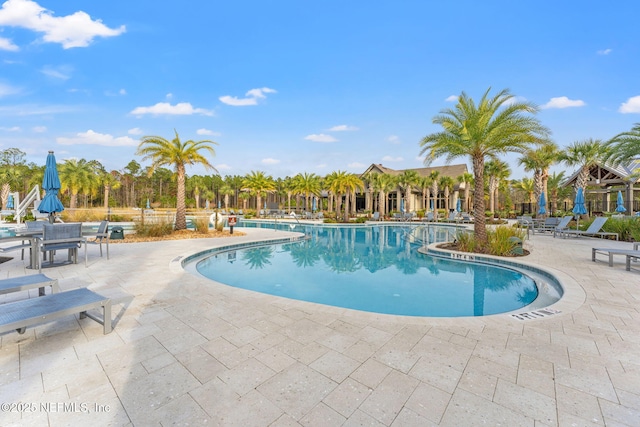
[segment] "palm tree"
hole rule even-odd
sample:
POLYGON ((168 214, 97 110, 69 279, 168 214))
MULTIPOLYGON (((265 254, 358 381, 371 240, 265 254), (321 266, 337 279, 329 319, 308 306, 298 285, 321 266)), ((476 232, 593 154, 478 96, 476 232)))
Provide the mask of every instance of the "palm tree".
POLYGON ((343 220, 348 223, 349 219, 349 201, 351 194, 356 192, 357 190, 362 189, 364 185, 361 179, 357 175, 343 171, 336 171, 330 175, 330 191, 337 196, 336 214, 340 209, 340 201, 343 195, 345 196, 345 203, 343 220))
POLYGON ((401 174, 396 177, 398 185, 402 188, 404 192, 405 204, 405 211, 410 212, 413 210, 411 204, 410 205, 411 197, 412 187, 418 184, 419 180, 419 174, 414 170, 404 170, 401 174))
POLYGON ((567 147, 560 155, 560 159, 570 167, 580 167, 576 180, 575 189, 581 188, 585 190, 587 185, 590 169, 595 166, 604 161, 608 154, 608 150, 601 140, 588 139, 583 141, 575 142, 567 147))
POLYGON ((548 185, 549 169, 559 158, 559 151, 557 145, 550 141, 545 141, 538 149, 526 149, 519 161, 519 165, 524 166, 525 171, 534 171, 533 177, 535 185, 535 199, 539 200, 542 191, 548 196, 548 185))
POLYGON ((502 90, 496 96, 489 98, 490 87, 477 105, 463 91, 454 109, 446 109, 433 119, 433 123, 442 126, 443 130, 426 136, 421 141, 421 154, 425 154, 425 164, 429 164, 433 160, 445 155, 448 161, 464 156, 471 158, 475 182, 473 210, 474 214, 474 230, 480 247, 484 248, 487 244, 484 193, 484 164, 487 157, 494 157, 509 152, 521 152, 533 143, 539 143, 541 138, 546 138, 548 131, 538 120, 530 116, 539 110, 532 103, 518 102, 508 90, 502 90))
POLYGON ((378 185, 379 193, 378 195, 380 207, 380 214, 383 218, 387 211, 387 201, 389 192, 393 191, 396 187, 396 182, 393 176, 386 174, 380 174, 378 180, 378 185))
POLYGON ((450 209, 450 194, 453 189, 454 185, 454 179, 449 176, 442 176, 439 181, 439 186, 444 190, 445 211, 447 212, 447 216, 450 209))
POLYGON ((425 211, 429 210, 428 209, 428 202, 430 198, 430 192, 432 181, 429 176, 425 176, 420 178, 417 185, 421 189, 422 195, 422 205, 425 211))
POLYGON ((525 194, 529 203, 534 203, 535 184, 533 179, 524 177, 520 180, 516 180, 512 182, 513 188, 520 191, 525 194))
POLYGON ((629 163, 636 158, 640 156, 640 123, 636 123, 630 131, 621 133, 615 136, 610 140, 606 144, 608 151, 606 159, 615 165, 629 163))
POLYGON ((69 208, 74 210, 77 206, 77 196, 81 191, 83 192, 87 191, 92 181, 92 171, 91 164, 84 159, 66 159, 60 167, 59 170, 59 176, 61 183, 61 192, 69 192, 70 197, 69 208))
POLYGON ((274 191, 276 187, 275 182, 271 176, 267 176, 263 171, 253 171, 248 175, 246 176, 242 183, 242 187, 243 191, 247 191, 256 196, 256 217, 260 218, 260 211, 262 203, 262 197, 274 191))
POLYGON ((469 198, 471 187, 473 183, 473 174, 468 172, 464 172, 464 173, 458 176, 457 179, 458 183, 464 184, 464 201, 465 199, 464 208, 464 212, 469 212, 470 208, 469 198))
POLYGON ((500 182, 508 177, 511 172, 507 163, 503 161, 495 159, 485 162, 485 174, 489 179, 489 210, 492 214, 495 213, 497 203, 498 189, 500 182))
POLYGON ((565 180, 565 176, 564 171, 557 173, 554 172, 549 178, 548 183, 549 195, 551 210, 554 213, 557 209, 558 199, 565 199, 569 197, 571 191, 569 187, 563 187, 562 184, 565 180))
POLYGON ((320 177, 313 173, 305 173, 298 173, 293 179, 293 185, 294 191, 300 194, 304 194, 305 198, 305 211, 311 211, 310 200, 311 195, 315 196, 320 194, 321 187, 320 186, 320 177))
POLYGON ((116 190, 120 188, 122 184, 120 180, 120 176, 119 172, 114 170, 110 172, 105 172, 100 175, 100 181, 104 188, 104 208, 107 209, 109 208, 109 199, 111 190, 116 190))
POLYGON ((432 187, 431 189, 433 196, 433 200, 434 218, 437 222, 438 199, 439 191, 439 177, 440 175, 439 171, 433 170, 429 175, 431 182, 432 187))
POLYGON ((199 175, 195 175, 187 178, 186 184, 193 192, 194 197, 196 205, 196 209, 200 209, 200 196, 202 192, 206 187, 204 177, 199 175))
POLYGON ((156 168, 163 166, 173 167, 177 177, 177 190, 176 211, 175 230, 181 230, 186 229, 186 193, 185 186, 187 165, 201 164, 207 169, 216 170, 202 152, 215 157, 215 151, 212 145, 217 145, 215 141, 208 140, 192 141, 194 140, 181 141, 175 129, 175 138, 170 141, 160 136, 143 136, 135 154, 143 156, 143 160, 150 159, 152 163, 148 170, 149 177, 156 168))

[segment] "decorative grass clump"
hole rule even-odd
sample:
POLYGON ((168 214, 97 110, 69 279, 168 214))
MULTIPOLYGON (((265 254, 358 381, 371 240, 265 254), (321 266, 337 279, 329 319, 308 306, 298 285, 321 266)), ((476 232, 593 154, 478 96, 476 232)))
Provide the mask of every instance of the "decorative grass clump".
POLYGON ((134 228, 137 235, 145 237, 161 237, 173 234, 173 223, 165 220, 158 220, 160 221, 148 222, 143 223, 138 221, 134 222, 134 228))
POLYGON ((195 231, 199 233, 206 234, 209 232, 209 219, 207 218, 206 218, 199 217, 195 218, 194 223, 195 231))
POLYGON ((455 240, 455 249, 462 252, 481 253, 498 256, 513 256, 517 244, 521 244, 526 235, 525 231, 511 227, 505 226, 499 226, 494 229, 487 229, 487 237, 488 243, 486 247, 481 247, 476 238, 474 233, 463 231, 457 232, 455 240), (510 239, 513 237, 519 238, 520 242, 516 240, 510 239))

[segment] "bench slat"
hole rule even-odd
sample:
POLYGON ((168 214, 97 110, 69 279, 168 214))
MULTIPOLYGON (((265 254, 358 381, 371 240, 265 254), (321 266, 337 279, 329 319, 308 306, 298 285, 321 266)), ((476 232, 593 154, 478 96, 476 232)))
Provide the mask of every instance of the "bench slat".
POLYGON ((4 332, 46 322, 64 316, 84 312, 91 309, 103 308, 103 316, 104 334, 111 332, 111 300, 85 288, 81 288, 36 298, 4 304, 0 305, 0 332, 4 332))
POLYGON ((55 293, 59 292, 58 279, 52 279, 43 274, 32 274, 34 275, 20 276, 0 280, 0 294, 4 294, 19 291, 40 288, 44 291, 44 287, 48 286, 52 286, 52 292, 55 293))

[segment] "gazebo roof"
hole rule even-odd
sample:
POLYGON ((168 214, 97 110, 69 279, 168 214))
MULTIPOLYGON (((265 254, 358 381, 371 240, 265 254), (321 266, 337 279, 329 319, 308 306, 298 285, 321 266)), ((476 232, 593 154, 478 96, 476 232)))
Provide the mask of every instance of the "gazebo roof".
MULTIPOLYGON (((615 166, 610 164, 598 164, 591 167, 589 171, 589 180, 588 185, 598 185, 604 187, 609 187, 619 185, 625 185, 630 182, 635 182, 640 178, 636 175, 640 170, 640 159, 635 159, 627 165, 619 165, 615 166)), ((573 186, 579 174, 579 169, 564 181, 563 186, 566 187, 573 186)))
POLYGON ((369 173, 376 173, 394 175, 400 175, 406 170, 413 170, 417 172, 419 176, 429 176, 432 171, 438 171, 441 175, 448 176, 455 178, 469 171, 466 164, 449 165, 436 167, 414 168, 397 170, 386 167, 381 164, 373 164, 360 175, 363 176, 369 173))

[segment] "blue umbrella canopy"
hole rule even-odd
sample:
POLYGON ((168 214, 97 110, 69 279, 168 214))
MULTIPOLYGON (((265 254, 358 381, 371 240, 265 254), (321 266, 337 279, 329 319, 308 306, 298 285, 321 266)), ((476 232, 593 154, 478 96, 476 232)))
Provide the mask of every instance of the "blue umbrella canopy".
POLYGON ((9 194, 8 197, 6 205, 7 210, 8 209, 13 209, 14 207, 14 199, 12 194, 9 194))
POLYGON ((58 197, 58 192, 61 186, 60 180, 58 175, 55 157, 53 151, 49 151, 46 162, 42 185, 42 189, 45 191, 45 195, 38 207, 39 212, 53 214, 57 212, 62 212, 64 208, 58 197))
POLYGON ((461 212, 461 201, 458 197, 456 204, 456 210, 457 212, 461 212))
POLYGON ((587 212, 585 206, 585 202, 583 190, 582 188, 579 188, 576 195, 574 202, 574 206, 572 210, 572 212, 576 215, 582 215, 587 214, 587 212))
POLYGON ((401 199, 400 208, 400 210, 403 214, 405 210, 405 204, 404 199, 401 199))
POLYGON ((150 209, 150 203, 149 199, 147 199, 146 204, 146 209, 150 209))
POLYGON ((433 200, 430 200, 430 210, 434 211, 432 210, 434 210, 434 205, 433 200))
POLYGON ((543 191, 540 195, 539 201, 538 203, 539 207, 538 214, 543 215, 547 213, 546 208, 546 201, 545 194, 543 191))
POLYGON ((616 212, 620 212, 621 213, 626 212, 626 208, 624 206, 624 202, 623 198, 622 193, 621 191, 618 191, 617 197, 617 201, 616 212))
POLYGON ((316 211, 317 209, 317 204, 315 196, 312 200, 312 211, 316 211))

